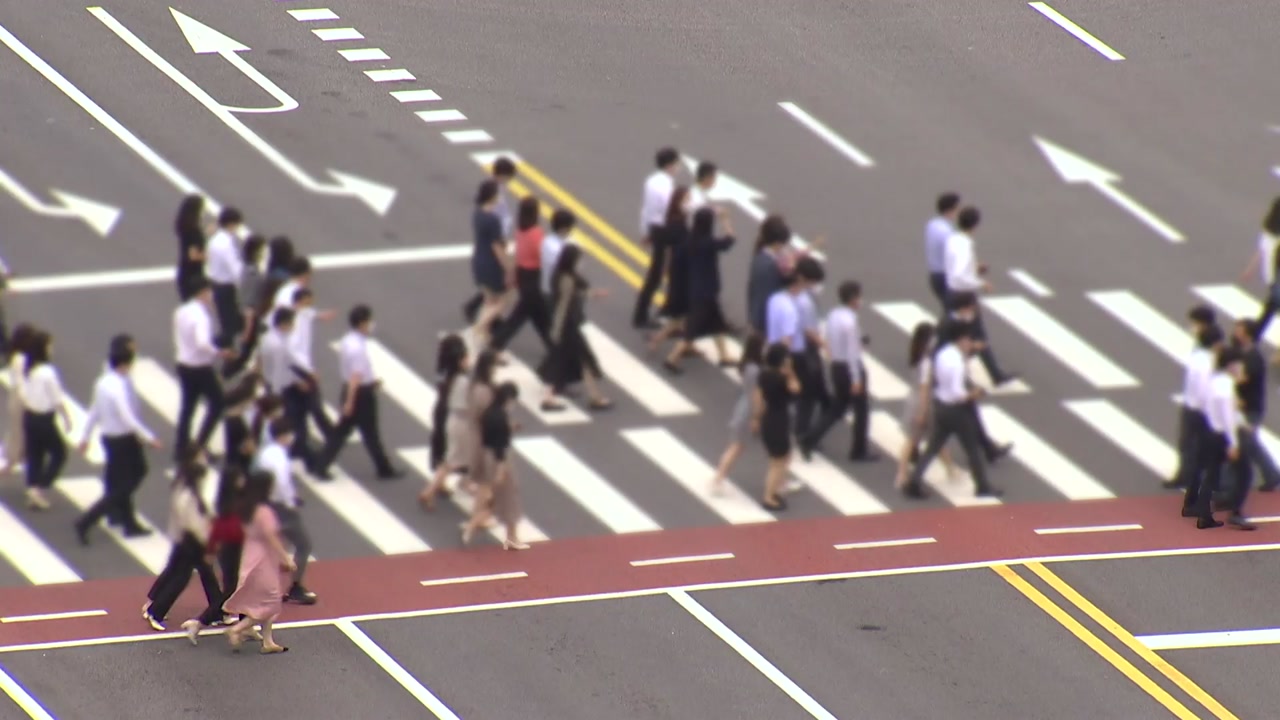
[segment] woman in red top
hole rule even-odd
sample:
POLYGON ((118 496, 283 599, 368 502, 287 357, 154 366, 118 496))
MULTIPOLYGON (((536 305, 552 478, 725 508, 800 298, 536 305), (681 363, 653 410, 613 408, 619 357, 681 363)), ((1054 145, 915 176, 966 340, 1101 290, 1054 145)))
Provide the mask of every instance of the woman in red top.
POLYGON ((210 603, 200 616, 182 624, 192 643, 196 643, 199 628, 231 624, 238 620, 234 616, 225 618, 222 608, 223 603, 237 588, 241 555, 244 539, 244 533, 241 516, 244 500, 244 490, 247 478, 241 467, 228 464, 221 474, 215 505, 216 516, 211 525, 210 535, 206 547, 206 555, 211 558, 216 557, 221 577, 220 597, 210 603))
POLYGON ((515 284, 518 294, 517 304, 502 323, 491 344, 491 348, 498 352, 504 350, 510 341, 523 326, 526 320, 531 321, 546 349, 550 351, 549 326, 549 311, 541 286, 541 247, 545 232, 540 224, 540 202, 535 196, 522 199, 518 207, 515 237, 515 284))

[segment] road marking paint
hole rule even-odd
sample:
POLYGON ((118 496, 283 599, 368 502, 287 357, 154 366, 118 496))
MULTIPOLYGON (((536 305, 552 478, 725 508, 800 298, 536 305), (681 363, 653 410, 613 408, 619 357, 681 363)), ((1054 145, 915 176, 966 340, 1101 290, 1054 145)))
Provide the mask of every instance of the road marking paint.
MULTIPOLYGON (((1204 300, 1233 318, 1257 318, 1261 313, 1263 306, 1253 295, 1235 285, 1204 285, 1193 287, 1193 291, 1204 300)), ((1270 323, 1266 329, 1263 340, 1274 347, 1280 347, 1280 323, 1270 323)))
POLYGON ((1043 298, 1053 296, 1051 289, 1036 278, 1032 274, 1025 270, 1020 268, 1009 269, 1008 273, 1011 277, 1022 285, 1030 292, 1035 295, 1043 298))
POLYGON ((778 103, 779 107, 841 154, 859 166, 866 168, 873 167, 875 163, 870 157, 837 134, 831 129, 794 103, 788 101, 778 103))
POLYGON ((392 69, 370 70, 363 73, 372 81, 380 83, 384 82, 413 81, 416 79, 407 69, 401 68, 392 69))
POLYGON ((424 122, 431 123, 448 122, 466 120, 466 116, 460 111, 456 109, 440 109, 442 110, 419 111, 414 114, 424 122))
MULTIPOLYGON (((916 326, 923 322, 937 325, 937 318, 918 303, 904 301, 876 303, 872 306, 883 317, 909 337, 913 334, 916 326)), ((1032 388, 1020 379, 999 386, 995 385, 979 357, 971 357, 968 365, 969 375, 978 386, 991 395, 1003 395, 1028 394, 1032 388)), ((871 390, 875 394, 874 383, 871 390)))
POLYGON ((1182 720, 1196 720, 1198 716, 1112 648, 1038 589, 1008 566, 997 566, 992 569, 1008 583, 1088 647, 1118 670, 1132 682, 1182 720))
POLYGON ((293 475, 339 517, 382 554, 389 555, 400 555, 431 551, 431 547, 419 536, 358 482, 337 467, 331 467, 332 480, 322 481, 313 480, 300 460, 292 463, 293 475))
POLYGON ((1171 664, 1137 641, 1134 636, 1053 572, 1039 563, 1031 562, 1025 566, 1073 605, 1110 633, 1124 645, 1189 696, 1199 703, 1219 720, 1239 720, 1236 716, 1171 664))
POLYGON ((1269 523, 1280 522, 1280 516, 1261 516, 1257 517, 1252 517, 1248 518, 1249 521, 1255 523, 1269 523))
POLYGON ((317 8, 315 9, 301 9, 289 10, 288 13, 296 20, 300 22, 309 22, 340 19, 339 16, 331 10, 326 8, 317 8))
POLYGON ((106 610, 99 609, 95 610, 75 611, 51 613, 0 617, 0 624, 5 624, 50 621, 104 616, 108 614, 106 610))
POLYGON ((1138 296, 1127 290, 1088 292, 1087 297, 1121 323, 1140 336, 1157 349, 1181 365, 1194 347, 1194 341, 1189 333, 1138 296))
MULTIPOLYGON (((88 411, 68 393, 64 393, 63 402, 71 421, 70 428, 58 423, 59 429, 68 446, 69 455, 78 451, 78 444, 81 440, 88 422, 88 411)), ((101 442, 101 433, 96 428, 89 438, 89 442, 83 457, 91 464, 99 466, 104 465, 105 457, 101 442)), ((12 393, 9 373, 0 373, 0 384, 12 393)))
MULTIPOLYGON (((167 564, 172 547, 166 536, 144 517, 140 515, 136 515, 141 525, 152 530, 152 534, 142 537, 125 537, 117 527, 101 524, 94 529, 104 530, 109 537, 127 553, 151 573, 158 575, 167 564)), ((62 477, 54 485, 55 490, 66 498, 80 511, 86 511, 103 496, 103 484, 100 478, 72 477, 62 477)))
MULTIPOLYGON (((138 357, 134 363, 131 374, 134 386, 141 397, 166 423, 176 427, 181 405, 181 390, 179 382, 151 357, 138 357)), ((210 438, 209 449, 216 455, 225 456, 226 452, 220 427, 216 427, 210 438)), ((193 435, 198 431, 206 414, 206 405, 201 403, 194 414, 191 426, 193 435)), ((216 482, 206 482, 205 500, 212 506, 211 496, 216 494, 216 482)))
POLYGON ((1018 296, 988 297, 983 304, 1017 329, 1030 340, 1095 387, 1105 389, 1136 387, 1140 384, 1138 380, 1113 362, 1078 335, 1027 299, 1018 296))
POLYGON ((630 533, 662 530, 661 526, 643 510, 579 459, 555 438, 545 437, 518 437, 513 442, 516 451, 542 474, 606 527, 616 533, 630 533))
POLYGON ((734 553, 728 552, 724 553, 720 553, 685 556, 679 556, 651 559, 631 561, 629 564, 633 567, 644 567, 691 563, 722 560, 735 559, 734 553))
POLYGON ((435 716, 439 720, 460 720, 458 716, 388 653, 352 622, 340 621, 334 624, 359 648, 372 660, 435 716))
POLYGON ((632 353, 593 323, 587 323, 582 326, 583 334, 603 367, 608 367, 612 376, 622 380, 615 386, 631 395, 636 402, 656 416, 665 417, 698 414, 701 410, 668 382, 660 377, 632 353))
POLYGON ((1114 61, 1124 60, 1125 57, 1044 2, 1029 2, 1029 6, 1090 47, 1109 60, 1114 61))
POLYGON ((730 480, 726 479, 721 494, 715 495, 710 494, 710 482, 716 470, 704 461, 690 448, 663 426, 620 431, 623 438, 705 506, 726 522, 733 524, 772 522, 777 518, 764 509, 730 480))
POLYGON ((1086 500, 1110 498, 1116 497, 1107 487, 1083 470, 1000 407, 988 404, 979 407, 983 422, 993 436, 1013 443, 1012 456, 1069 500, 1086 500))
MULTIPOLYGON (((967 470, 958 466, 958 474, 950 478, 940 461, 936 461, 925 471, 924 482, 950 504, 957 507, 965 507, 1002 504, 998 497, 979 497, 974 494, 972 479, 967 470)), ((872 410, 870 422, 870 439, 892 458, 898 458, 907 439, 895 418, 884 410, 872 410)))
POLYGON ((773 683, 812 717, 822 720, 836 720, 836 717, 824 708, 805 691, 707 609, 685 592, 677 590, 668 593, 670 597, 768 679, 773 683))
POLYGON ((56 720, 23 686, 2 667, 0 667, 0 689, 32 720, 56 720))
POLYGON ((34 532, 16 515, 4 505, 0 505, 0 555, 33 585, 44 585, 79 582, 82 578, 38 534, 34 532))
POLYGON ((339 54, 349 62, 360 62, 389 60, 390 58, 386 53, 379 48, 360 48, 358 49, 339 50, 339 54))
POLYGON ((523 571, 510 572, 484 575, 464 576, 450 578, 434 579, 421 581, 420 585, 424 587, 430 587, 459 584, 468 584, 473 583, 527 578, 528 574, 523 571))
POLYGON ((1135 640, 1153 651, 1160 651, 1254 646, 1280 644, 1280 627, 1262 629, 1180 633, 1168 634, 1135 636, 1135 640))
MULTIPOLYGON (((512 353, 508 352, 503 354, 508 364, 495 370, 498 381, 509 380, 515 383, 519 390, 519 402, 525 409, 542 423, 552 426, 587 424, 591 419, 583 411, 563 397, 557 398, 564 408, 554 411, 542 410, 541 404, 545 396, 545 388, 542 381, 536 372, 512 353)), ((470 328, 457 333, 466 341, 471 357, 476 357, 479 353, 475 339, 470 328)))
POLYGON ((1145 466, 1162 479, 1172 477, 1178 465, 1178 452, 1159 436, 1151 431, 1109 400, 1101 399, 1064 401, 1063 405, 1072 413, 1092 427, 1139 463, 1145 466))
POLYGON ((415 90, 408 90, 392 91, 388 94, 402 103, 427 102, 441 100, 440 96, 434 91, 429 89, 419 89, 415 90))
POLYGON ((364 39, 364 36, 357 29, 350 27, 343 28, 333 28, 315 29, 311 31, 321 40, 326 42, 356 40, 364 39))
MULTIPOLYGON (((434 474, 428 461, 430 451, 429 447, 398 448, 398 454, 408 466, 424 478, 431 478, 434 474)), ((542 530, 526 517, 522 516, 517 523, 516 532, 520 541, 529 543, 544 542, 550 539, 542 530)), ((469 517, 475 513, 475 497, 457 488, 457 483, 453 483, 449 500, 469 517)), ((485 529, 494 539, 500 542, 505 539, 505 529, 499 525, 494 525, 485 529)))
POLYGON ((448 131, 442 132, 443 137, 452 144, 476 144, 492 142, 493 138, 487 131, 480 129, 474 129, 470 130, 448 131))
POLYGON ((1113 525, 1079 526, 1071 527, 1039 528, 1033 531, 1038 535, 1084 534, 1121 531, 1143 530, 1143 526, 1139 524, 1115 524, 1113 525))
POLYGON ((910 546, 937 543, 936 539, 932 537, 920 537, 916 538, 911 538, 890 540, 870 541, 837 544, 833 546, 836 550, 867 549, 872 549, 889 547, 910 546))
POLYGON ((874 398, 881 401, 898 401, 905 400, 910 394, 910 387, 891 370, 874 356, 864 352, 862 358, 867 377, 868 388, 874 398))

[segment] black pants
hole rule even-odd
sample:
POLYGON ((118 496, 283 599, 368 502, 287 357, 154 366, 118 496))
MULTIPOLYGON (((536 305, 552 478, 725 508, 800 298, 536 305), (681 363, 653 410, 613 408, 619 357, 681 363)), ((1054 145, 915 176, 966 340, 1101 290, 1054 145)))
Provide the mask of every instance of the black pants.
POLYGON ((212 366, 189 366, 178 364, 177 369, 181 392, 181 403, 178 420, 174 451, 176 457, 181 457, 182 452, 191 444, 191 425, 198 402, 203 398, 205 402, 205 414, 196 438, 196 447, 205 448, 224 411, 224 397, 221 382, 212 366))
POLYGON ((23 411, 23 429, 25 436, 26 476, 28 488, 49 489, 60 473, 67 456, 65 443, 56 425, 55 413, 34 413, 30 411, 23 411))
POLYGON ((234 340, 244 331, 244 320, 239 300, 237 287, 233 284, 212 283, 212 290, 215 309, 218 318, 220 342, 224 347, 231 347, 234 340))
POLYGON ((1268 292, 1268 298, 1264 305, 1263 309, 1256 322, 1256 328, 1253 339, 1256 343, 1263 336, 1272 318, 1280 307, 1280 303, 1273 299, 1275 292, 1268 292))
POLYGON ((945 273, 939 272, 930 272, 928 278, 928 283, 930 288, 942 307, 944 318, 949 312, 947 305, 947 290, 946 277, 945 273))
POLYGON ((1271 455, 1259 440, 1256 429, 1262 425, 1263 417, 1261 413, 1246 413, 1246 419, 1250 427, 1247 431, 1242 430, 1240 440, 1242 460, 1248 467, 1251 479, 1254 466, 1260 471, 1263 479, 1263 487, 1274 488, 1280 485, 1280 471, 1271 455))
POLYGON ((974 420, 974 411, 970 403, 946 404, 935 400, 932 410, 934 414, 934 430, 925 448, 908 479, 907 488, 919 491, 923 476, 932 462, 953 435, 957 437, 966 456, 970 472, 974 480, 976 491, 980 493, 990 489, 977 426, 974 420))
POLYGON ((1204 438, 1210 431, 1206 418, 1199 410, 1183 407, 1180 418, 1178 443, 1179 465, 1174 478, 1181 487, 1190 488, 1201 471, 1199 456, 1204 438))
POLYGON ((493 337, 491 344, 494 349, 499 350, 505 349, 511 340, 519 331, 527 321, 531 321, 545 348, 549 351, 551 344, 549 336, 550 320, 548 306, 541 287, 541 269, 518 268, 516 272, 517 302, 514 308, 502 322, 499 330, 493 337))
POLYGON ((220 607, 223 597, 213 569, 205 558, 204 546, 190 534, 185 534, 181 541, 175 544, 165 567, 154 581, 148 594, 151 604, 147 612, 156 620, 164 621, 171 608, 188 584, 193 570, 198 573, 209 607, 220 607))
POLYGON ((794 422, 793 427, 795 436, 799 438, 807 437, 811 431, 816 411, 820 405, 829 406, 824 401, 826 394, 825 382, 821 375, 821 366, 807 350, 798 353, 792 352, 791 357, 793 370, 800 385, 800 392, 794 403, 794 422))
POLYGON ((817 447, 827 432, 851 410, 854 415, 850 456, 856 458, 866 456, 869 430, 869 409, 867 376, 864 368, 860 368, 860 374, 863 379, 862 392, 858 395, 852 394, 852 377, 848 363, 843 362, 833 362, 830 367, 830 377, 832 385, 832 400, 808 434, 802 441, 802 447, 811 449, 817 447))
POLYGON ((1224 435, 1213 431, 1206 425, 1198 438, 1195 469, 1184 494, 1183 511, 1192 511, 1200 520, 1212 520, 1212 498, 1221 481, 1221 473, 1227 458, 1228 441, 1224 435))
MULTIPOLYGON (((974 340, 980 342, 982 347, 978 355, 988 374, 994 383, 1001 384, 1009 375, 1001 368, 995 356, 988 337, 985 326, 984 315, 980 306, 975 308, 974 319, 972 323, 974 340)), ((948 290, 943 305, 947 307, 953 294, 948 290)))
POLYGON ((1249 452, 1250 447, 1256 448, 1265 454, 1265 450, 1260 447, 1256 437, 1256 431, 1251 428, 1242 427, 1238 429, 1237 434, 1239 453, 1236 461, 1228 461, 1227 466, 1230 477, 1230 490, 1225 505, 1225 509, 1229 509, 1233 516, 1240 516, 1253 484, 1254 475, 1253 460, 1249 452))
POLYGON ((148 470, 146 459, 141 443, 137 435, 127 435, 102 438, 105 453, 104 484, 104 496, 87 510, 75 524, 82 530, 90 528, 108 514, 127 530, 141 527, 135 513, 132 495, 140 485, 148 470))
POLYGON ((221 577, 221 595, 216 604, 210 603, 198 620, 204 625, 212 625, 225 617, 222 606, 238 587, 238 578, 243 549, 243 545, 239 543, 224 543, 218 548, 216 557, 221 577))
POLYGON ((667 248, 659 240, 662 229, 657 225, 649 227, 649 234, 651 250, 649 264, 643 284, 639 291, 633 314, 632 322, 635 327, 643 327, 650 322, 650 311, 653 297, 663 282, 666 268, 666 260, 667 248))
MULTIPOLYGON (((385 452, 380 436, 377 403, 377 393, 374 385, 370 384, 357 387, 352 414, 342 416, 329 439, 321 457, 318 470, 327 470, 333 463, 353 431, 357 429, 379 475, 389 475, 393 473, 393 468, 385 452)), ((345 407, 347 387, 344 383, 341 406, 345 407)))
MULTIPOLYGON (((309 435, 306 430, 310 408, 313 403, 313 397, 318 395, 316 388, 306 392, 295 384, 284 389, 280 394, 282 399, 284 414, 294 430, 294 439, 289 456, 302 460, 307 469, 315 468, 317 458, 309 440, 309 435)), ((329 424, 326 416, 325 425, 329 424)))

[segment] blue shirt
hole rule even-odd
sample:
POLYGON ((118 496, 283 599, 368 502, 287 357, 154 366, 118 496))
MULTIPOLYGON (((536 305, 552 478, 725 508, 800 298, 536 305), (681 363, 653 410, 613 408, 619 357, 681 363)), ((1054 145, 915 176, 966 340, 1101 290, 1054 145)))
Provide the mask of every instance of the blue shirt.
POLYGON ((794 353, 804 352, 805 338, 800 309, 796 297, 784 288, 775 292, 769 299, 767 306, 766 329, 766 339, 768 344, 780 343, 786 338, 789 350, 794 353))
POLYGON ((933 218, 927 223, 925 231, 925 258, 930 273, 945 273, 945 252, 947 239, 954 231, 952 225, 945 217, 938 216, 933 218))
POLYGON ((505 270, 494 253, 494 245, 503 240, 502 222, 497 214, 477 208, 473 214, 474 245, 471 258, 473 278, 477 285, 500 289, 505 281, 505 270))

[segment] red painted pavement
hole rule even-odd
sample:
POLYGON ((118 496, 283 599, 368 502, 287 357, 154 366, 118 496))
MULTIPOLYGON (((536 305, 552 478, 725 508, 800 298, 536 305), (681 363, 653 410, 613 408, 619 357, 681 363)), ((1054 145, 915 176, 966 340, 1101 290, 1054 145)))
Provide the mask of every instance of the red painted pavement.
MULTIPOLYGON (((601 536, 545 542, 523 552, 506 552, 497 546, 316 562, 308 572, 308 584, 321 598, 312 608, 287 605, 282 621, 312 620, 701 584, 1079 554, 1149 551, 1272 543, 1280 536, 1269 524, 1250 534, 1226 528, 1198 532, 1193 521, 1179 518, 1180 497, 1165 496, 1065 503, 920 510, 867 517, 831 517, 737 526, 728 525, 640 534, 601 536), (633 560, 733 552, 734 559, 649 567, 631 567, 633 560), (1142 530, 1060 535, 1036 535, 1037 528, 1140 524, 1142 530), (526 572, 527 578, 427 587, 419 585, 424 580, 507 573, 526 572), (937 543, 839 551, 833 545, 932 536, 937 543)), ((106 616, 0 625, 0 646, 143 634, 150 631, 139 617, 150 577, 35 587, 6 588, 0 592, 0 617, 105 609, 106 616)), ((198 582, 191 585, 168 619, 175 629, 180 620, 198 613, 204 605, 198 582)), ((1250 504, 1255 515, 1280 514, 1280 496, 1256 495, 1250 504)))

